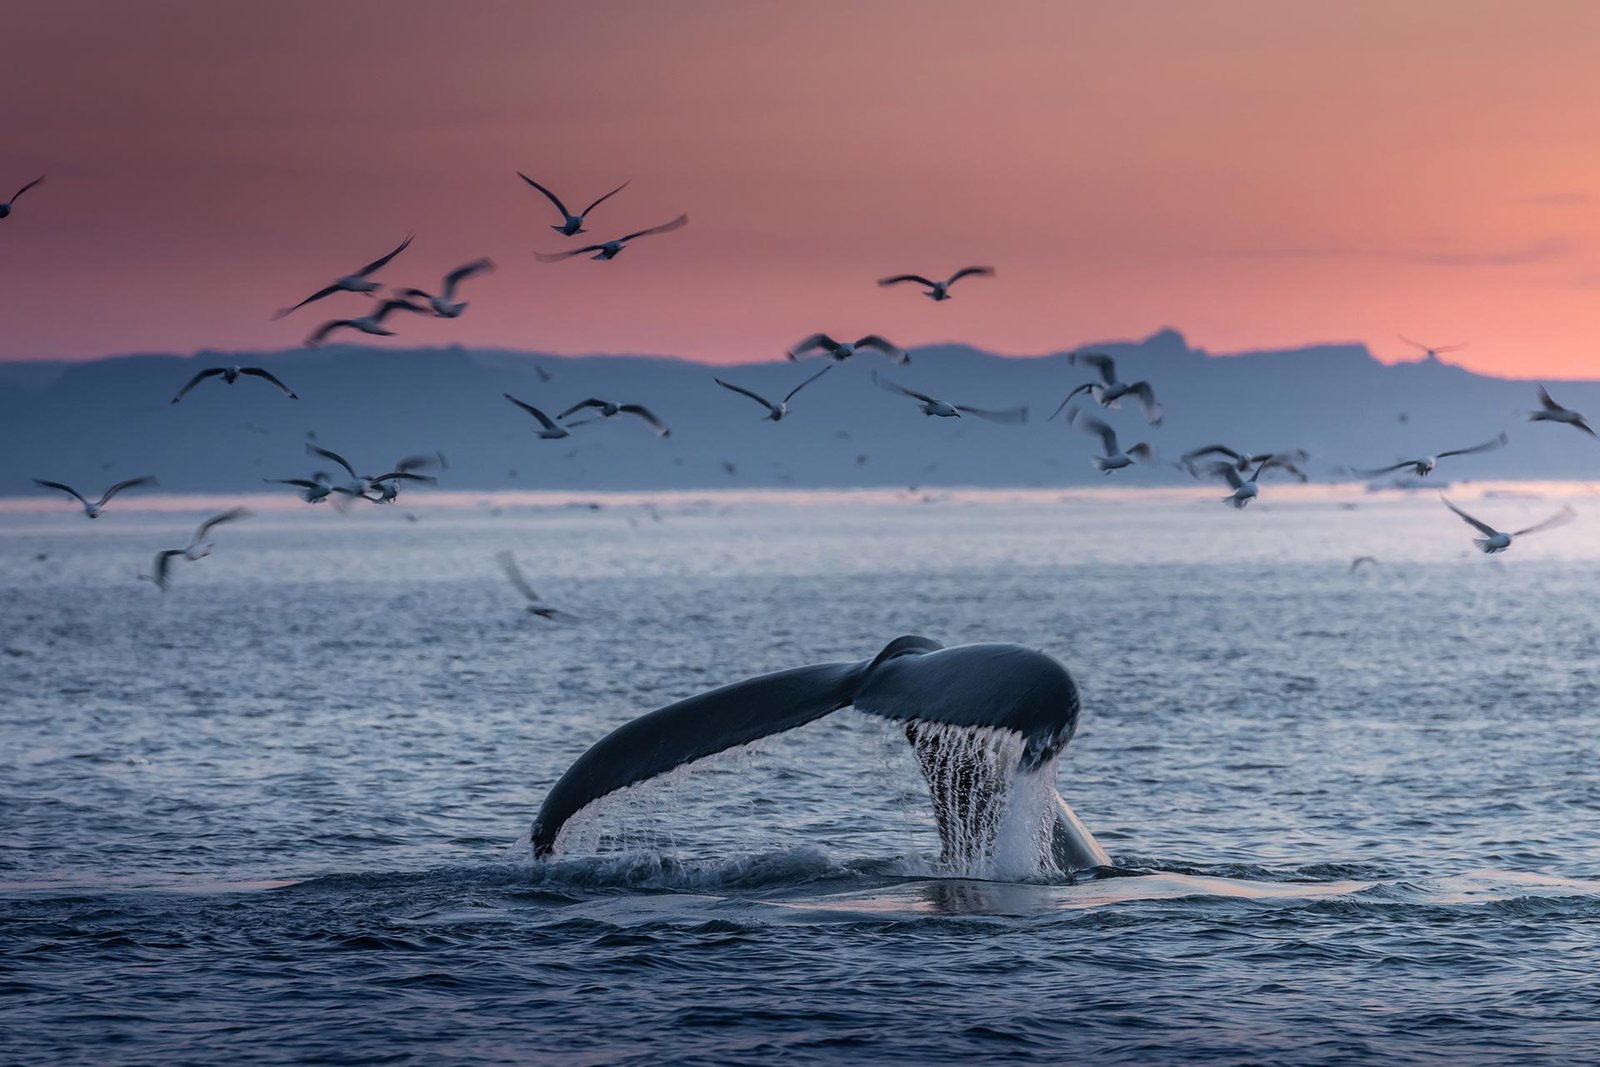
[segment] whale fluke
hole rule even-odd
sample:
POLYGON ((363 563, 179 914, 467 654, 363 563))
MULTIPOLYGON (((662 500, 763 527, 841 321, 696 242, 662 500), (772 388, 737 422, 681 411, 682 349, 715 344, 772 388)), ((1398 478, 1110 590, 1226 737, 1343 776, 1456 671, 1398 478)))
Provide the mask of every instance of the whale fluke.
POLYGON ((532 826, 531 839, 536 857, 551 856, 563 827, 580 812, 605 796, 726 750, 798 727, 848 706, 902 724, 930 787, 946 863, 966 864, 990 851, 1022 776, 1043 801, 1042 847, 1062 872, 1110 864, 1109 858, 1053 788, 1055 760, 1075 731, 1081 710, 1076 685, 1064 667, 1042 652, 1011 644, 974 644, 946 648, 927 638, 912 635, 897 638, 871 659, 794 668, 734 683, 653 711, 614 730, 581 755, 550 790, 532 826))

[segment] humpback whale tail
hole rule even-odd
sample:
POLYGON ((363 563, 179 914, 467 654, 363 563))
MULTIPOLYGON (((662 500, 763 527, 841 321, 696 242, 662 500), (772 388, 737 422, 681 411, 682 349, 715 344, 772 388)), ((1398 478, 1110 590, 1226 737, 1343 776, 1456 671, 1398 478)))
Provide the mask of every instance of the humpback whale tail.
POLYGON ((536 857, 549 857, 567 823, 599 799, 726 750, 798 727, 846 707, 902 724, 928 785, 939 829, 943 863, 965 871, 993 858, 1002 841, 1027 841, 1033 868, 1068 872, 1110 864, 1107 855, 1054 789, 1056 760, 1076 729, 1080 711, 1077 689, 1069 673, 1055 660, 1038 651, 1011 644, 974 644, 946 648, 927 638, 906 635, 891 642, 872 659, 800 667, 748 679, 657 709, 614 730, 579 757, 548 793, 530 831, 536 857))

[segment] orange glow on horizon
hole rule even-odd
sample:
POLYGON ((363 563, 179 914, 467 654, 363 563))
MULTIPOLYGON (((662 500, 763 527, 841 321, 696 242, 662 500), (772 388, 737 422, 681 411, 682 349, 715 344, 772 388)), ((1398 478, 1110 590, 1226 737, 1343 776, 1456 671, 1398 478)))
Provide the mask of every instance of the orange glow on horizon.
POLYGON ((380 277, 430 289, 447 269, 487 253, 501 270, 469 284, 462 319, 404 321, 393 343, 662 354, 722 363, 772 357, 809 332, 883 333, 904 346, 956 341, 1003 353, 1036 354, 1172 326, 1213 352, 1363 340, 1385 361, 1416 358, 1395 336, 1470 345, 1446 361, 1502 376, 1600 377, 1600 129, 1593 120, 1600 7, 1584 2, 1513 5, 1434 0, 1393 3, 1004 3, 973 7, 916 2, 481 4, 454 11, 411 1, 379 4, 55 4, 8 12, 0 84, 10 108, 0 196, 41 172, 48 176, 0 226, 0 359, 85 358, 128 351, 290 348, 324 318, 364 313, 366 300, 345 294, 276 323, 268 315, 386 250, 413 228, 417 242, 380 277), (514 175, 519 168, 582 204, 630 177, 634 184, 595 212, 588 237, 601 239, 690 213, 686 230, 642 241, 613 262, 535 263, 532 253, 563 248, 550 207, 514 175), (873 281, 903 271, 942 275, 967 264, 994 264, 998 278, 966 280, 943 305, 873 281))

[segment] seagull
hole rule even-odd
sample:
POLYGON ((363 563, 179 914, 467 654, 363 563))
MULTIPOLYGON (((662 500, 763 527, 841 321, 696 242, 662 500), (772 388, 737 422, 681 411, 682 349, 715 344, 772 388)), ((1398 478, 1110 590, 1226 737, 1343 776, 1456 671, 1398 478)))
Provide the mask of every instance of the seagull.
POLYGON ((788 404, 798 392, 831 370, 834 365, 830 363, 820 371, 806 379, 796 386, 778 403, 774 403, 752 391, 714 377, 716 383, 724 388, 747 397, 765 406, 769 413, 765 418, 769 421, 778 422, 789 414, 788 404))
POLYGON ((253 376, 261 378, 276 386, 291 399, 298 399, 298 395, 288 388, 283 382, 266 370, 258 367, 243 367, 235 365, 226 368, 220 367, 203 370, 195 374, 169 403, 176 404, 196 385, 209 377, 221 376, 225 384, 231 385, 237 382, 241 376, 253 376))
POLYGON ((906 352, 879 335, 869 334, 849 343, 838 342, 825 333, 815 333, 787 351, 788 360, 794 361, 811 354, 813 349, 820 349, 836 362, 841 362, 851 358, 861 349, 870 349, 880 352, 898 365, 910 364, 910 357, 906 352))
POLYGON ((518 172, 520 178, 547 197, 562 214, 564 218, 563 225, 550 227, 565 236, 572 236, 586 231, 583 226, 586 216, 600 204, 625 188, 630 183, 631 179, 597 199, 577 215, 572 214, 555 194, 545 187, 522 173, 518 172))
POLYGON ((538 420, 541 425, 542 429, 535 431, 540 438, 552 440, 564 438, 570 436, 570 431, 552 420, 539 409, 518 399, 507 393, 502 393, 505 398, 538 420))
POLYGON ((351 274, 342 277, 293 306, 281 309, 272 316, 274 320, 281 318, 308 304, 342 291, 360 293, 371 296, 381 287, 381 283, 370 280, 369 276, 387 264, 409 246, 414 235, 409 236, 392 251, 351 274))
POLYGON ((294 486, 301 490, 301 499, 310 504, 318 504, 327 499, 335 490, 323 472, 317 472, 309 479, 263 479, 263 481, 272 484, 284 484, 294 486))
POLYGON ((1379 561, 1374 557, 1369 555, 1365 555, 1354 558, 1350 564, 1349 573, 1354 574, 1363 563, 1377 565, 1379 561))
POLYGON ((12 196, 9 201, 0 204, 0 220, 8 217, 12 212, 14 203, 20 196, 39 184, 45 179, 42 174, 41 176, 27 183, 12 196))
POLYGON ((305 348, 317 348, 331 332, 342 327, 353 328, 367 334, 378 336, 392 336, 394 331, 383 328, 381 323, 392 311, 401 310, 426 314, 430 308, 415 305, 404 299, 391 299, 383 302, 369 315, 351 319, 333 320, 324 323, 305 340, 305 348))
POLYGON ((170 583, 170 567, 176 557, 192 563, 211 554, 212 547, 205 539, 209 531, 217 525, 242 518, 250 514, 245 508, 237 507, 215 515, 202 522, 186 548, 166 550, 157 554, 154 563, 154 571, 150 578, 162 592, 166 592, 170 583))
POLYGON ((952 417, 960 418, 965 413, 992 421, 1013 424, 1026 422, 1028 408, 1023 407, 998 411, 986 410, 963 405, 954 405, 903 387, 886 379, 881 379, 874 370, 872 377, 874 383, 887 390, 907 396, 919 401, 921 410, 925 416, 952 417))
POLYGON ((1137 460, 1154 463, 1156 456, 1155 449, 1146 442, 1141 442, 1128 449, 1126 453, 1120 449, 1114 429, 1101 420, 1075 409, 1068 416, 1068 424, 1076 426, 1081 423, 1084 431, 1097 434, 1101 437, 1106 455, 1091 458, 1095 468, 1105 474, 1130 466, 1137 460))
POLYGON ((433 462, 431 458, 424 461, 414 460, 404 460, 397 464, 395 469, 382 475, 372 476, 358 474, 348 460, 339 454, 308 442, 306 447, 309 454, 318 455, 335 463, 348 472, 353 480, 349 486, 333 486, 331 490, 352 497, 357 496, 380 502, 392 502, 394 494, 387 493, 384 489, 382 483, 398 479, 432 483, 437 481, 433 477, 416 474, 411 468, 433 462), (375 489, 384 495, 378 499, 366 495, 375 489))
POLYGON ((1230 495, 1221 499, 1223 503, 1240 511, 1259 495, 1258 478, 1267 465, 1267 460, 1263 459, 1249 479, 1245 479, 1233 463, 1215 462, 1208 469, 1209 474, 1223 477, 1234 490, 1230 495))
POLYGON ((1432 347, 1414 341, 1402 335, 1397 335, 1403 342, 1424 352, 1427 358, 1436 360, 1439 354, 1462 349, 1468 346, 1464 343, 1432 347))
POLYGON ((933 281, 915 274, 904 274, 881 279, 876 283, 880 287, 887 287, 906 282, 911 282, 927 287, 929 291, 923 294, 935 302, 941 302, 950 299, 949 289, 959 280, 968 276, 992 277, 996 273, 992 267, 976 266, 961 269, 944 281, 933 281))
POLYGON ((107 488, 98 500, 92 503, 85 499, 78 491, 63 483, 34 478, 35 484, 41 487, 59 490, 67 493, 79 501, 89 519, 97 519, 113 496, 126 489, 136 487, 155 484, 155 478, 151 476, 144 476, 119 482, 107 488))
POLYGON ((1472 517, 1441 496, 1442 502, 1465 522, 1485 535, 1481 538, 1475 538, 1474 543, 1484 554, 1494 554, 1506 550, 1515 538, 1559 526, 1571 521, 1576 514, 1569 505, 1552 517, 1531 527, 1513 532, 1502 532, 1472 517))
POLYGON ((1184 453, 1180 458, 1180 464, 1192 474, 1196 473, 1194 466, 1196 460, 1207 455, 1218 455, 1227 456, 1241 473, 1248 471, 1252 465, 1266 459, 1268 468, 1279 467, 1290 471, 1303 481, 1307 480, 1297 465, 1306 462, 1310 456, 1303 448, 1289 451, 1258 454, 1235 450, 1224 445, 1208 445, 1184 453))
POLYGON ((689 221, 686 213, 669 222, 658 226, 628 234, 622 237, 606 242, 584 246, 570 251, 558 253, 535 253, 536 258, 542 262, 554 262, 592 252, 597 253, 590 258, 597 260, 611 260, 617 256, 628 242, 646 236, 670 232, 680 229, 689 221))
MULTIPOLYGON (((641 418, 652 426, 657 434, 664 438, 670 436, 671 430, 655 416, 650 410, 639 404, 618 404, 596 398, 590 398, 573 405, 556 417, 563 420, 569 416, 585 408, 592 408, 597 410, 601 418, 611 418, 623 413, 633 414, 641 418)), ((568 425, 578 425, 582 423, 574 423, 568 425)))
POLYGON ((511 583, 529 600, 527 611, 546 619, 551 619, 558 611, 544 603, 527 581, 511 552, 508 550, 498 553, 496 557, 511 583))
POLYGON ((1450 456, 1465 455, 1491 451, 1505 446, 1508 442, 1508 436, 1502 432, 1496 438, 1472 447, 1441 452, 1434 456, 1426 456, 1416 459, 1402 461, 1383 468, 1365 470, 1352 468, 1352 473, 1362 478, 1374 478, 1409 467, 1417 477, 1426 477, 1435 469, 1439 460, 1450 456))
POLYGON ((1077 394, 1087 393, 1104 408, 1120 407, 1119 401, 1123 396, 1132 395, 1140 401, 1149 425, 1160 426, 1163 417, 1161 407, 1155 398, 1153 390, 1147 381, 1124 383, 1117 379, 1113 357, 1097 353, 1073 353, 1068 360, 1074 365, 1084 363, 1096 368, 1101 378, 1100 382, 1085 383, 1072 390, 1051 415, 1052 420, 1077 394))
POLYGON ((1581 413, 1564 407, 1553 400, 1547 390, 1542 385, 1537 388, 1543 409, 1528 414, 1531 421, 1550 421, 1572 425, 1592 436, 1596 436, 1595 432, 1587 423, 1581 413))
POLYGON ((453 302, 455 287, 467 279, 479 274, 492 272, 496 266, 490 258, 483 257, 455 269, 444 277, 440 294, 436 296, 416 288, 409 288, 401 291, 401 296, 407 298, 420 298, 427 301, 436 317, 453 319, 460 316, 468 306, 467 301, 453 302))

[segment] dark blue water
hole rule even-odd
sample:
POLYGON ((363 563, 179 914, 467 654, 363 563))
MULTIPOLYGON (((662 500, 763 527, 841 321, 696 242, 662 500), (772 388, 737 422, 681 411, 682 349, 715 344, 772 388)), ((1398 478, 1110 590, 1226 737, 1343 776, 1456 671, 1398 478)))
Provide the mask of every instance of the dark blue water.
MULTIPOLYGON (((1344 510, 1312 499, 1235 514, 1189 501, 978 503, 954 500, 925 505, 673 505, 660 510, 453 512, 266 513, 219 534, 216 555, 183 568, 165 601, 133 576, 192 525, 190 516, 0 517, 0 1041, 6 1063, 604 1063, 719 1062, 1574 1063, 1600 1048, 1600 613, 1592 594, 1597 550, 1581 525, 1485 560, 1433 500, 1344 510), (1085 722, 1061 764, 1058 786, 1118 865, 1075 884, 962 879, 940 869, 924 785, 895 733, 849 711, 698 769, 605 810, 581 849, 537 865, 519 842, 547 787, 591 741, 639 712, 745 675, 819 660, 860 658, 907 631, 943 641, 1022 640, 1068 663, 1085 691, 1085 722), (525 614, 491 558, 514 548, 543 595, 573 613, 552 623, 525 614), (1385 562, 1351 577, 1347 559, 1367 552, 1385 562)), ((1498 501, 1512 521, 1549 504, 1498 501)))

